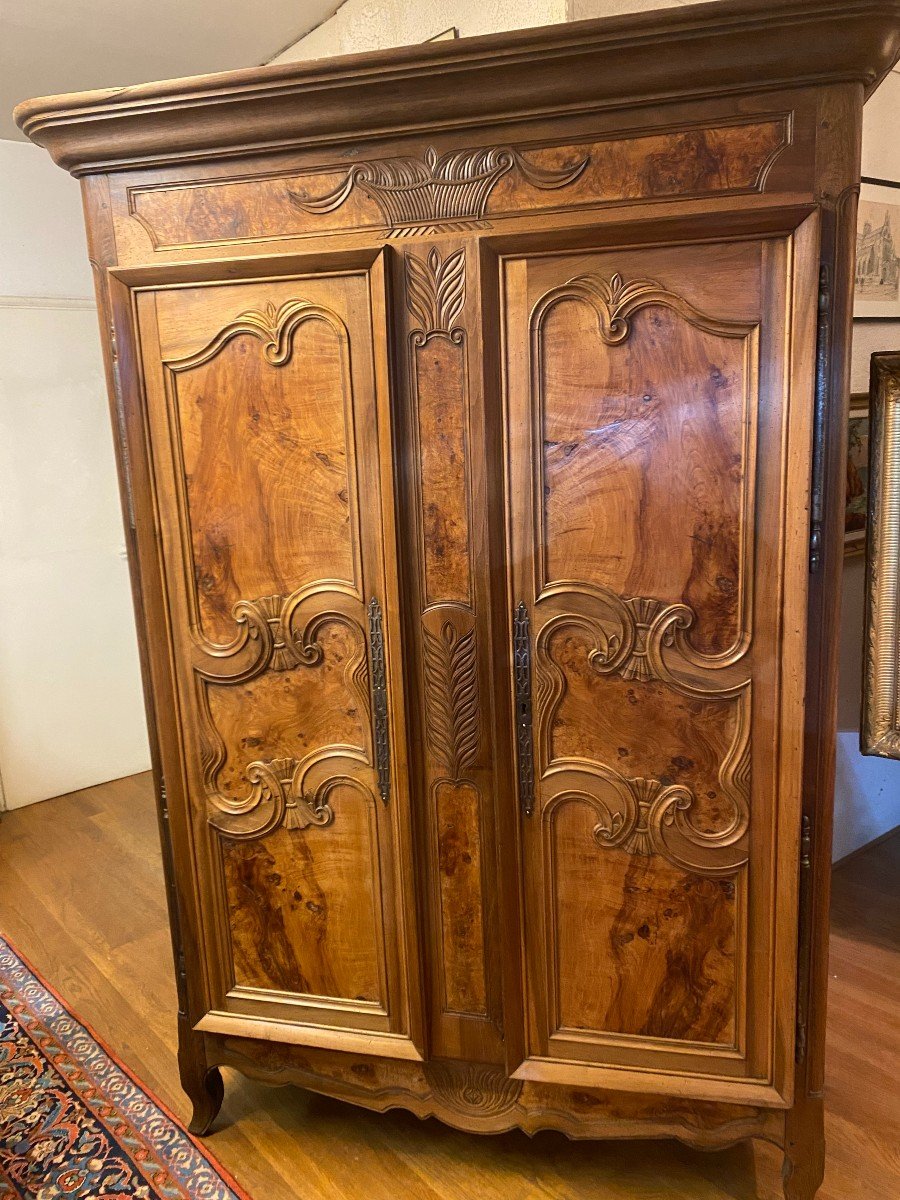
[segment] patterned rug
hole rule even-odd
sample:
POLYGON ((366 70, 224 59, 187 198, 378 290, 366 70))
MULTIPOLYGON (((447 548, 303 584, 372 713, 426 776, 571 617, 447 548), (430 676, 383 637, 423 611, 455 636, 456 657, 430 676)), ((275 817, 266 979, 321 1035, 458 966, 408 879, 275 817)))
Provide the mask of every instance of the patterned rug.
POLYGON ((65 1007, 61 1001, 6 942, 0 938, 0 1200, 248 1200, 244 1192, 167 1111, 144 1090, 131 1075, 65 1007))

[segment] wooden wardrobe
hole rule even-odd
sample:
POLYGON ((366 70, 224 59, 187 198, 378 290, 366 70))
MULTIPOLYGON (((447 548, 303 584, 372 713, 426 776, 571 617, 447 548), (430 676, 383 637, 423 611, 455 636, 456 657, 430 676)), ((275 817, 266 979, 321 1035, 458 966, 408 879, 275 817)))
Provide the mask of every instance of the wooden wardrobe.
POLYGON ((473 1132, 554 1127, 573 1137, 670 1136, 707 1149, 758 1136, 784 1146, 786 1196, 810 1200, 822 1178, 823 1039, 851 284, 862 105, 900 51, 900 0, 731 0, 723 3, 35 101, 16 110, 21 128, 82 182, 103 334, 142 649, 180 1000, 180 1065, 198 1133, 210 1127, 222 1098, 221 1064, 381 1110, 401 1106, 473 1132))

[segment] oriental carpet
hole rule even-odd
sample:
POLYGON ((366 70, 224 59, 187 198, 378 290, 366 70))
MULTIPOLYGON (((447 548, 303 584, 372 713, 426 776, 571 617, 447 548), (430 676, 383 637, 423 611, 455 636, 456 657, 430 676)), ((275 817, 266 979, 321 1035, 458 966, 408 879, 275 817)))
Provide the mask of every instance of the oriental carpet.
POLYGON ((156 1101, 74 1015, 11 946, 0 937, 0 1200, 247 1200, 246 1195, 175 1118, 156 1101))

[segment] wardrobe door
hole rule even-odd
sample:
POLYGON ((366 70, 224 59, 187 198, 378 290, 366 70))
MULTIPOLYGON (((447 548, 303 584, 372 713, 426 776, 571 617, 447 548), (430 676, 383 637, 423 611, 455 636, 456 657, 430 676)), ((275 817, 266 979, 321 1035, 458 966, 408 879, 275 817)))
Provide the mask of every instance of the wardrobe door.
POLYGON ((509 258, 503 264, 510 570, 525 928, 526 1056, 517 1073, 522 1078, 784 1105, 792 1090, 808 518, 816 280, 810 224, 792 237, 509 258))
POLYGON ((402 881, 398 863, 409 855, 393 517, 390 417, 386 392, 383 270, 378 258, 367 268, 140 289, 134 294, 146 392, 148 452, 162 547, 162 580, 177 693, 181 762, 165 764, 171 803, 189 805, 208 1008, 200 1029, 416 1058, 408 962, 416 962, 409 874, 402 881))

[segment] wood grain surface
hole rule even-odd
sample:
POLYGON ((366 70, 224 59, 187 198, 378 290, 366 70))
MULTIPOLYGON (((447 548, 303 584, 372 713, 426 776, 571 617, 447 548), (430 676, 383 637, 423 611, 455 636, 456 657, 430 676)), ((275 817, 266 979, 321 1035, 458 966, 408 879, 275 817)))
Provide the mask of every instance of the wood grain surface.
MULTIPOLYGON (((380 1115, 293 1087, 274 1089, 230 1073, 223 1113, 208 1144, 252 1196, 269 1200, 394 1200, 399 1189, 415 1200, 450 1200, 486 1191, 497 1200, 777 1200, 781 1194, 780 1153, 764 1142, 745 1143, 710 1155, 670 1142, 572 1142, 552 1131, 529 1138, 518 1131, 481 1139, 399 1111, 380 1115)), ((176 1057, 175 999, 162 869, 157 847, 152 784, 148 775, 121 780, 3 815, 0 825, 0 928, 159 1097, 186 1119, 190 1107, 180 1085, 176 1057), (106 863, 103 873, 84 873, 85 859, 106 863)), ((893 1065, 900 1052, 900 835, 838 867, 834 880, 827 1045, 826 1168, 820 1200, 880 1200, 900 1191, 900 1097, 893 1065)))

